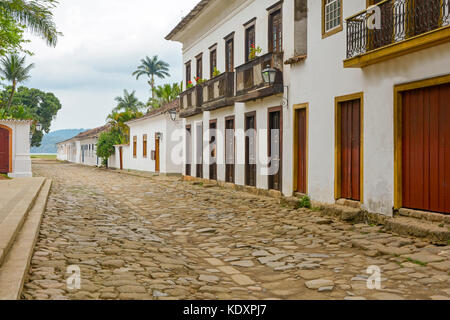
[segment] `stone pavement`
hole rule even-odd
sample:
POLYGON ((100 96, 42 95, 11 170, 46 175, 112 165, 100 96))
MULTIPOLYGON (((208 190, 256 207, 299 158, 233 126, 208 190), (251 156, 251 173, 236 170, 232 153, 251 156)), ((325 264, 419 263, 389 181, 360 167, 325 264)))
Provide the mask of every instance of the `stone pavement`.
POLYGON ((53 179, 53 187, 23 294, 24 299, 347 299, 448 299, 450 295, 450 245, 438 247, 416 239, 407 238, 383 232, 380 227, 361 224, 352 225, 323 216, 321 212, 283 207, 276 200, 219 188, 207 188, 167 177, 140 178, 103 170, 53 162, 34 164, 34 174, 53 179), (78 265, 81 270, 81 286, 79 290, 71 290, 66 286, 67 266, 78 265), (367 289, 368 266, 378 266, 381 270, 381 290, 367 289), (362 250, 369 243, 374 250, 362 250))

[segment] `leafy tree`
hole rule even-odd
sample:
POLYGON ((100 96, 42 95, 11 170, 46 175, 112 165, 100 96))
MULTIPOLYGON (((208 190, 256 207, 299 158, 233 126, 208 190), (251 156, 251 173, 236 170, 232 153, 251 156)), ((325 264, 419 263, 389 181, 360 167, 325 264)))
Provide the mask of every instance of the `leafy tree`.
POLYGON ((141 102, 139 100, 135 95, 136 92, 134 91, 130 93, 126 90, 124 90, 124 94, 122 98, 119 96, 115 98, 115 101, 119 104, 117 104, 116 108, 113 109, 113 112, 118 112, 123 111, 125 112, 130 111, 137 112, 144 107, 144 104, 141 102))
POLYGON ((33 67, 34 69, 34 63, 27 66, 25 64, 25 57, 20 57, 16 54, 12 54, 9 56, 5 57, 0 60, 0 75, 12 83, 10 94, 6 107, 7 111, 11 107, 12 101, 16 90, 17 84, 25 81, 30 78, 30 72, 33 67))
POLYGON ((171 86, 171 84, 166 84, 162 86, 157 86, 159 87, 155 88, 155 93, 156 97, 155 99, 151 98, 148 103, 148 105, 155 109, 159 108, 165 104, 169 103, 177 98, 181 92, 181 88, 179 84, 174 82, 171 86))
POLYGON ((148 76, 150 79, 149 84, 151 87, 152 95, 152 99, 154 99, 155 92, 155 77, 162 79, 166 77, 170 77, 169 70, 169 64, 159 59, 157 55, 151 58, 147 57, 141 60, 141 65, 137 67, 137 70, 131 75, 136 76, 137 81, 141 76, 148 76))
POLYGON ((19 50, 23 52, 22 44, 29 41, 24 40, 23 36, 24 32, 24 26, 17 24, 15 20, 11 17, 5 13, 4 9, 0 8, 0 57, 8 53, 13 53, 19 50))
POLYGON ((112 130, 101 133, 99 136, 97 144, 97 156, 101 158, 104 166, 108 167, 108 159, 114 154, 115 150, 114 146, 121 143, 119 133, 115 130, 112 130))
MULTIPOLYGON (((40 123, 42 126, 42 131, 35 131, 32 138, 32 146, 40 147, 44 131, 47 134, 50 130, 51 123, 62 106, 58 98, 52 93, 47 93, 36 89, 32 89, 24 87, 19 87, 15 96, 14 97, 12 105, 10 109, 0 109, 0 118, 31 119, 36 123, 40 123)), ((8 88, 0 94, 0 100, 8 99, 11 88, 8 88)), ((33 126, 31 130, 35 130, 33 126)))
POLYGON ((53 20, 53 15, 52 10, 59 1, 53 0, 0 0, 0 15, 2 16, 3 22, 7 22, 12 30, 14 30, 14 26, 19 29, 9 35, 13 38, 6 37, 1 39, 5 42, 0 42, 1 47, 5 49, 4 44, 10 44, 9 47, 16 48, 21 45, 17 41, 17 36, 22 39, 22 33, 19 31, 24 29, 44 39, 49 46, 56 46, 58 38, 61 34, 57 30, 53 20))
POLYGON ((120 143, 129 143, 129 128, 126 124, 126 122, 142 117, 143 113, 139 111, 128 110, 124 112, 112 112, 107 118, 108 123, 111 125, 112 129, 118 133, 120 139, 120 143))

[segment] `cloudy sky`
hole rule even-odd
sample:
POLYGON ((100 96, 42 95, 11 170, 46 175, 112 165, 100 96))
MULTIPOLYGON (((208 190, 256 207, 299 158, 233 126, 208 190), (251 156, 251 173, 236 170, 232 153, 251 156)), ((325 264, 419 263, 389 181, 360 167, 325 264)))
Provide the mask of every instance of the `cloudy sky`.
MULTIPOLYGON (((171 78, 162 82, 181 81, 182 66, 181 45, 163 39, 179 21, 185 15, 194 7, 198 0, 165 0, 161 2, 153 0, 61 0, 58 8, 54 10, 55 20, 59 30, 64 34, 56 48, 46 47, 45 42, 32 36, 32 43, 27 46, 35 55, 28 58, 28 62, 34 62, 36 67, 32 72, 32 78, 23 85, 55 93, 60 100, 63 106, 52 126, 52 131, 69 128, 91 128, 103 125, 110 110, 115 106, 114 97, 122 95, 123 89, 136 90, 138 97, 146 102, 151 93, 145 77, 137 81, 131 75, 140 62, 146 55, 150 56, 157 55, 171 65, 171 78)), ((162 84, 161 80, 156 84, 162 84)))

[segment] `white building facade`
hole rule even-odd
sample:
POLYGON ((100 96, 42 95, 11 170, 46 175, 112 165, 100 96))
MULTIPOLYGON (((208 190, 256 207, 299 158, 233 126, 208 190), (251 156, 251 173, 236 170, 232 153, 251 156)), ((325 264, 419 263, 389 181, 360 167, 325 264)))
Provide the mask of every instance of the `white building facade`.
POLYGON ((166 38, 183 43, 184 83, 192 81, 194 86, 181 94, 181 115, 185 120, 186 131, 183 175, 191 176, 280 191, 287 196, 297 193, 309 195, 314 200, 331 205, 341 198, 357 202, 368 211, 391 216, 395 209, 405 208, 450 214, 450 160, 450 133, 447 129, 450 122, 450 9, 448 0, 409 1, 405 0, 378 1, 354 0, 291 0, 280 1, 258 0, 207 1, 203 0, 166 38), (274 82, 263 82, 263 69, 276 70, 274 82), (255 59, 248 59, 253 45, 262 49, 255 59), (196 77, 210 79, 197 86, 196 77), (256 128, 256 135, 244 134, 250 128, 256 128), (272 172, 266 168, 280 168, 272 172))
POLYGON ((19 177, 32 177, 32 172, 30 154, 30 126, 32 122, 27 120, 0 120, 0 173, 6 174, 10 177, 14 178, 19 177))
POLYGON ((178 106, 178 100, 175 101, 156 110, 149 112, 143 117, 126 123, 130 129, 130 144, 116 146, 115 158, 110 161, 112 167, 118 168, 150 172, 169 175, 181 175, 183 163, 183 122, 176 118, 172 119, 169 111, 173 111, 171 116, 174 116, 178 106))

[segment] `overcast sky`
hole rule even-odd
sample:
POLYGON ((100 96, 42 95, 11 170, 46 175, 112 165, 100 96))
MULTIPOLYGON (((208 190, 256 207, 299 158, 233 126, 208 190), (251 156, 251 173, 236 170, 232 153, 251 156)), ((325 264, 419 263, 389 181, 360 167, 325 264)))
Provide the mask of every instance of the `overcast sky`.
POLYGON ((52 125, 51 131, 72 128, 92 128, 103 125, 108 114, 115 105, 114 97, 122 95, 123 89, 136 90, 138 97, 145 103, 150 95, 149 86, 145 77, 137 81, 131 75, 143 57, 157 55, 172 66, 170 70, 172 77, 162 81, 158 80, 157 84, 168 82, 181 81, 182 68, 181 45, 163 39, 179 21, 185 15, 194 7, 199 0, 60 0, 60 4, 54 12, 57 27, 63 34, 56 48, 47 47, 44 41, 31 36, 32 43, 27 46, 35 55, 28 58, 28 62, 34 62, 36 67, 32 72, 32 78, 23 85, 55 93, 63 105, 52 125))

